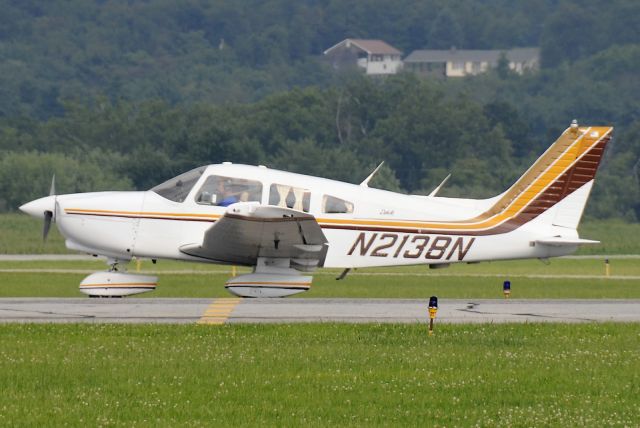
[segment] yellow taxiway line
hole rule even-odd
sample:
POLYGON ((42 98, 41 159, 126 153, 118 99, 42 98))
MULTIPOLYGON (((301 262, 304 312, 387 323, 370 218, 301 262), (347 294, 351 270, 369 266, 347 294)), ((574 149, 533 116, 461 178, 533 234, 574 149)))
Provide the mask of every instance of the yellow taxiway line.
POLYGON ((202 316, 198 321, 198 324, 207 324, 220 325, 224 324, 237 305, 241 302, 242 298, 220 298, 214 300, 207 308, 202 316))

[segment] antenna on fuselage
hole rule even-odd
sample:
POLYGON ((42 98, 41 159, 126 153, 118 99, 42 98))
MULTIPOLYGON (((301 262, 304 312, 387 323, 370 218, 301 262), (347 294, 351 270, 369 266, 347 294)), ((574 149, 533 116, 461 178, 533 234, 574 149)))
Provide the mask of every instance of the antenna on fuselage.
POLYGON ((360 186, 365 187, 369 187, 368 184, 369 182, 382 166, 384 163, 384 161, 382 161, 373 171, 361 184, 360 182, 360 186))
POLYGON ((439 191, 441 189, 451 176, 451 173, 445 177, 445 179, 427 196, 431 197, 435 197, 436 195, 439 191))

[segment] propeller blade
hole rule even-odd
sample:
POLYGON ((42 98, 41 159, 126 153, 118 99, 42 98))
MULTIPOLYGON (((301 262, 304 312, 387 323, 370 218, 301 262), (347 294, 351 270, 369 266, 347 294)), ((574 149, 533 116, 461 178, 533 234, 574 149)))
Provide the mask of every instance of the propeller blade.
POLYGON ((49 195, 55 195, 55 173, 52 178, 51 184, 50 191, 49 195))
POLYGON ((44 212, 44 220, 43 237, 43 241, 45 241, 46 242, 49 231, 50 231, 51 223, 53 215, 52 211, 48 210, 44 212))

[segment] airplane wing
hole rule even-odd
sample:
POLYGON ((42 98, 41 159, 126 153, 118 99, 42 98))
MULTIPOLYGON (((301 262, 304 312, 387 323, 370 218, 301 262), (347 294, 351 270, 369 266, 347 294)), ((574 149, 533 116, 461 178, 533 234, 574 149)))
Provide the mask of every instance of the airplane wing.
POLYGON ((292 262, 292 267, 303 271, 312 270, 317 266, 323 264, 326 253, 327 240, 313 215, 286 208, 271 206, 263 206, 255 202, 232 204, 223 217, 217 221, 206 231, 201 244, 191 244, 180 247, 180 251, 189 255, 224 263, 243 265, 256 265, 258 258, 289 258, 292 262))

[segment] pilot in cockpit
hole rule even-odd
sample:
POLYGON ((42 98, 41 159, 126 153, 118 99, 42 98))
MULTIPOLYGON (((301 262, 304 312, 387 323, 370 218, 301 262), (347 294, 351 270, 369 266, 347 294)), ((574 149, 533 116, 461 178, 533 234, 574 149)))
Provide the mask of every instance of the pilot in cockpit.
POLYGON ((237 202, 238 202, 238 197, 235 195, 230 187, 230 183, 228 183, 224 180, 219 180, 217 188, 217 198, 220 202, 216 205, 225 207, 237 202))

